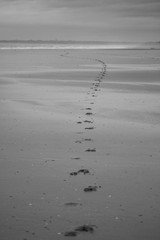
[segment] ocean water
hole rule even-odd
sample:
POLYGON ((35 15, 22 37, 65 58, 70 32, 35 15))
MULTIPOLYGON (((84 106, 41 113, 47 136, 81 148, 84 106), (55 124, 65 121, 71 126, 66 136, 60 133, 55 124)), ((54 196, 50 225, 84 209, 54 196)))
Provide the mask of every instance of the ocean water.
POLYGON ((11 42, 7 41, 0 41, 0 50, 29 50, 31 49, 36 50, 40 50, 59 49, 160 49, 160 44, 158 43, 149 43, 145 44, 139 43, 102 43, 89 43, 85 42, 80 43, 72 42, 56 42, 50 43, 52 42, 34 41, 29 42, 25 41, 20 41, 16 42, 16 41, 11 42))

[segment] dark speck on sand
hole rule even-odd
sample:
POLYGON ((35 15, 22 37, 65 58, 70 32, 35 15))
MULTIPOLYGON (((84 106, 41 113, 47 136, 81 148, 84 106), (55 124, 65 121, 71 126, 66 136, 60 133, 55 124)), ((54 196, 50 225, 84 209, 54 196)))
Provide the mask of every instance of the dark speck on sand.
POLYGON ((85 188, 84 189, 85 192, 90 192, 97 191, 97 188, 99 187, 95 186, 89 186, 85 188))
POLYGON ((68 231, 64 233, 64 236, 69 237, 73 237, 77 236, 77 232, 73 231, 68 231))
POLYGON ((66 205, 65 206, 75 207, 78 206, 82 206, 82 204, 80 203, 72 202, 68 202, 64 204, 66 205))
POLYGON ((93 233, 94 231, 94 227, 96 226, 92 225, 84 225, 77 227, 75 230, 75 231, 80 232, 86 232, 93 233))
POLYGON ((94 233, 94 227, 97 227, 95 225, 91 225, 86 224, 82 225, 78 227, 76 227, 74 231, 68 231, 64 233, 64 236, 69 237, 74 237, 78 235, 76 234, 83 233, 94 233))

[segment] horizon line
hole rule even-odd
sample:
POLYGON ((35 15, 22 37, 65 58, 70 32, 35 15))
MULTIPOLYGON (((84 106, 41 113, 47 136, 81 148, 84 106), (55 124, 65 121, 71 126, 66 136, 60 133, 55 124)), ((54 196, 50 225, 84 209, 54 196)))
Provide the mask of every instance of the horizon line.
POLYGON ((102 43, 107 44, 105 43, 120 44, 120 43, 127 44, 149 44, 153 43, 156 44, 160 44, 160 41, 138 41, 134 42, 128 41, 112 41, 96 40, 60 40, 56 39, 52 40, 43 40, 39 39, 35 40, 29 39, 2 39, 1 38, 0 43, 7 42, 15 42, 13 43, 20 42, 35 43, 39 42, 43 43, 47 42, 45 43, 62 43, 60 42, 67 43, 71 42, 74 43, 102 43))

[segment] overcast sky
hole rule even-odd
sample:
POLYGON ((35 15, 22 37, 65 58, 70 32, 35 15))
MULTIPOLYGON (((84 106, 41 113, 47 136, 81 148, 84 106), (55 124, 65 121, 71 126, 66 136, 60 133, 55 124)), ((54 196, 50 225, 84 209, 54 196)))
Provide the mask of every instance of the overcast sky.
POLYGON ((48 40, 52 39, 69 40, 93 40, 116 41, 160 41, 160 0, 0 0, 0 39, 44 39, 48 40))

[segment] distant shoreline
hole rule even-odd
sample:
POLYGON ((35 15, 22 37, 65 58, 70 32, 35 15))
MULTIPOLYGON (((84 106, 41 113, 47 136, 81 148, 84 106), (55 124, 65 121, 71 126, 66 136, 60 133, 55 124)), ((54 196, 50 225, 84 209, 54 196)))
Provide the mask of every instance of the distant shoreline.
POLYGON ((7 40, 3 39, 5 40, 0 40, 0 43, 28 43, 35 44, 39 43, 44 44, 124 44, 131 45, 129 44, 140 45, 151 45, 153 44, 160 45, 160 41, 155 41, 157 42, 152 41, 140 42, 130 42, 110 41, 84 41, 68 40, 19 40, 17 39, 7 40))
POLYGON ((45 50, 64 49, 68 50, 75 49, 82 49, 80 50, 86 49, 90 50, 88 49, 113 50, 126 50, 124 49, 133 50, 160 50, 160 42, 147 42, 143 43, 125 42, 114 42, 94 41, 73 41, 67 40, 69 41, 49 40, 51 41, 45 40, 0 40, 0 50, 45 50))

